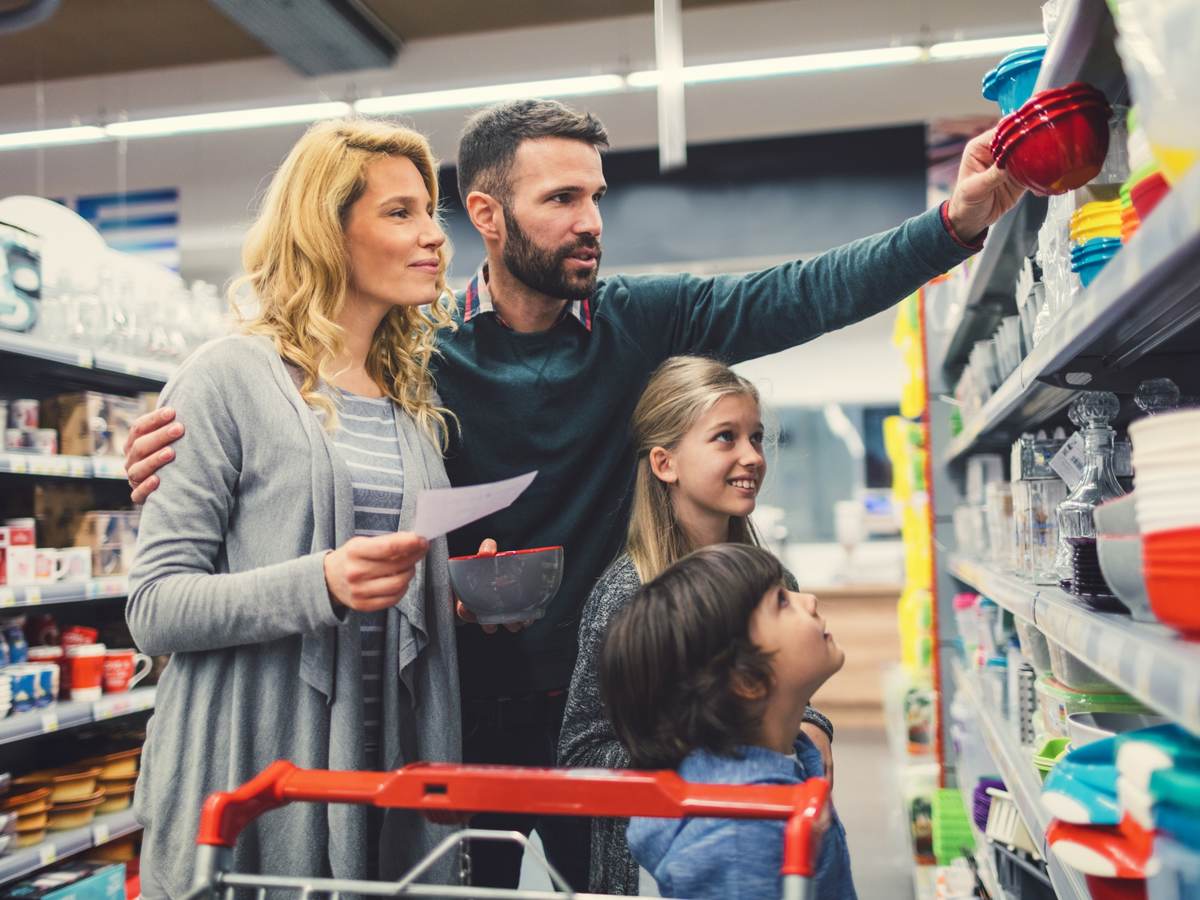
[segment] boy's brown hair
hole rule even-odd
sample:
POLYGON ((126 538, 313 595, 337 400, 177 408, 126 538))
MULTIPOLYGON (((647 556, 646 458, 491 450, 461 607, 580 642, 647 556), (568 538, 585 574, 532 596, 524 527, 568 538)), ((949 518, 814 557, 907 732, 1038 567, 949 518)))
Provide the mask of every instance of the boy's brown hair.
POLYGON ((675 768, 696 748, 730 756, 738 745, 753 743, 759 734, 764 703, 772 682, 769 657, 750 640, 750 620, 766 592, 785 583, 782 566, 769 552, 749 545, 723 544, 703 548, 686 556, 643 587, 613 621, 603 649, 601 661, 601 690, 610 719, 635 768, 675 768))

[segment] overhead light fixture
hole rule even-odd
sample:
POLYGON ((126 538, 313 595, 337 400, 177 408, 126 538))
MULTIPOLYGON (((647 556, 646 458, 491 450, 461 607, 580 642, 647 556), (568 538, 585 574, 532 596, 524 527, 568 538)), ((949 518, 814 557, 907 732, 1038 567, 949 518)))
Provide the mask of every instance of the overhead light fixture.
MULTIPOLYGON (((565 97, 619 93, 626 90, 656 88, 661 77, 657 69, 622 75, 610 74, 552 79, 365 98, 351 104, 338 101, 216 112, 119 122, 104 126, 79 126, 0 134, 0 151, 86 143, 115 138, 145 138, 194 133, 225 131, 304 123, 347 115, 353 111, 366 115, 408 113, 475 106, 527 97, 565 97)), ((681 70, 682 82, 687 85, 937 61, 992 57, 1025 47, 1046 45, 1043 34, 1027 34, 1005 37, 935 43, 928 48, 910 45, 687 66, 681 70)))
POLYGON ((0 149, 28 149, 42 147, 89 143, 105 140, 106 135, 102 128, 95 126, 75 126, 4 134, 0 134, 0 149))
POLYGON ((351 105, 340 101, 217 112, 120 122, 107 125, 103 130, 109 137, 124 138, 147 138, 203 132, 212 132, 304 123, 347 115, 351 112, 351 105))
MULTIPOLYGON (((858 68, 919 62, 925 54, 919 46, 892 47, 770 58, 723 63, 687 66, 682 69, 684 84, 693 84, 843 70, 858 68)), ((631 87, 644 88, 656 86, 660 77, 657 69, 631 73, 626 79, 631 87)))
POLYGON ((618 75, 608 74, 483 86, 367 98, 357 101, 354 105, 355 111, 368 115, 411 112, 466 107, 530 97, 561 97, 620 92, 626 87, 625 79, 618 75))
POLYGON ((1047 45, 1044 34, 1027 34, 1006 37, 934 43, 928 50, 929 59, 936 60, 966 59, 993 56, 1028 47, 1047 45))

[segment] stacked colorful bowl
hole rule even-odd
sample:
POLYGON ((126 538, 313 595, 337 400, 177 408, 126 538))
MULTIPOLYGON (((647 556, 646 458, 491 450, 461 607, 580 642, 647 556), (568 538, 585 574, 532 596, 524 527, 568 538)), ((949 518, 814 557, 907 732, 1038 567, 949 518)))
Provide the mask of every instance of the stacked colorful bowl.
POLYGON ((1123 244, 1119 237, 1107 238, 1094 238, 1072 248, 1071 253, 1071 270, 1077 273, 1084 288, 1088 287, 1105 265, 1118 253, 1123 244))
POLYGON ((1077 82, 1065 87, 1039 92, 998 124, 991 146, 992 154, 999 167, 1006 170, 1017 182, 1039 194, 1061 194, 1087 184, 1101 171, 1108 149, 1110 108, 1103 94, 1086 83, 1077 82))
POLYGON ((1133 172, 1129 180, 1131 202, 1142 222, 1146 219, 1170 189, 1169 184, 1156 163, 1151 162, 1133 172))
POLYGON ((1072 244, 1079 245, 1096 238, 1119 238, 1121 231, 1121 200, 1109 201, 1093 201, 1080 206, 1071 217, 1069 231, 1072 244))
POLYGON ((1029 47, 1012 52, 983 77, 982 92, 984 98, 996 102, 1005 116, 1012 113, 1029 99, 1037 80, 1045 53, 1045 47, 1029 47))
POLYGON ((1127 180, 1120 188, 1121 220, 1121 235, 1122 243, 1127 243, 1140 226, 1140 218, 1132 203, 1131 192, 1131 183, 1127 180))
POLYGON ((1160 621, 1188 635, 1200 637, 1200 513, 1200 410, 1187 409, 1141 419, 1130 425, 1135 475, 1136 515, 1143 538, 1143 562, 1150 605, 1160 621))

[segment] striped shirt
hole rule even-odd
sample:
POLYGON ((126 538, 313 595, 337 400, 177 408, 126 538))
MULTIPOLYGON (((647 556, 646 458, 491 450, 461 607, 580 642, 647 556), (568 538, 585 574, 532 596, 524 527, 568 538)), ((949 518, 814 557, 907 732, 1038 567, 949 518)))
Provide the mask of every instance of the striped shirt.
MULTIPOLYGON (((374 399, 340 391, 339 426, 332 438, 333 444, 348 468, 352 482, 355 529, 356 536, 376 536, 397 531, 404 488, 404 477, 393 403, 389 398, 374 399)), ((386 611, 370 613, 352 612, 360 630, 362 660, 365 764, 368 769, 381 769, 381 731, 386 611)))

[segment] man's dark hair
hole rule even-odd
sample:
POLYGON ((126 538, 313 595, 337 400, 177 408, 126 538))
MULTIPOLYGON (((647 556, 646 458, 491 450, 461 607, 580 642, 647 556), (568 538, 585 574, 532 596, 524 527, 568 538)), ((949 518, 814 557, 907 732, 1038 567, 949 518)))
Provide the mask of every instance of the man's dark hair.
POLYGON ((608 147, 608 134, 599 120, 589 113, 581 113, 555 100, 527 99, 496 104, 481 111, 469 119, 460 140, 457 164, 457 174, 460 197, 464 205, 469 191, 480 190, 506 202, 510 196, 508 180, 517 149, 523 141, 548 137, 557 137, 582 141, 603 149, 608 147))
POLYGON ((676 768, 691 751, 701 749, 730 756, 739 744, 753 743, 759 735, 763 710, 772 682, 769 656, 750 640, 750 620, 765 594, 785 581, 780 562, 767 551, 749 545, 723 544, 703 548, 686 556, 641 588, 632 601, 614 618, 601 655, 601 690, 610 719, 635 768, 676 768))

